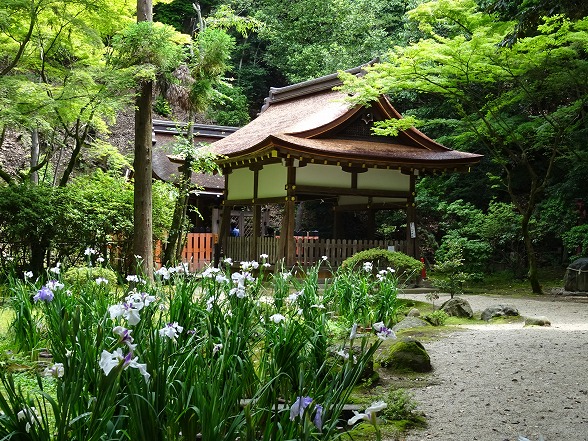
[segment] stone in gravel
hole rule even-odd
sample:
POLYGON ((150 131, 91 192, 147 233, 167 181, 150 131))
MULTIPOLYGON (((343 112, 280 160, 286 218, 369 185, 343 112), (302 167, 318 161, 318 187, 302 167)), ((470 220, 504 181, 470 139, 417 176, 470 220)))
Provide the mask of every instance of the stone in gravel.
POLYGON ((399 372, 428 372, 432 370, 429 355, 422 344, 418 341, 411 338, 406 338, 398 341, 385 350, 378 360, 381 366, 399 372))
POLYGON ((536 317, 526 317, 525 320, 525 326, 551 326, 551 322, 550 321, 547 317, 543 316, 538 316, 536 317))
POLYGON ((565 291, 576 292, 584 292, 588 291, 588 258, 580 258, 571 263, 567 269, 564 278, 564 287, 565 291))
POLYGON ((482 320, 488 321, 492 318, 502 316, 518 316, 519 314, 518 309, 512 306, 508 305, 496 305, 487 308, 482 312, 481 317, 482 320))
POLYGON ((420 312, 417 308, 413 308, 408 312, 407 316, 410 317, 418 317, 420 316, 420 312))
POLYGON ((432 326, 428 322, 416 317, 406 317, 398 323, 392 328, 395 333, 402 330, 426 326, 432 326))
POLYGON ((446 301, 446 302, 441 305, 440 309, 444 311, 447 315, 455 317, 473 318, 473 311, 468 301, 459 297, 455 297, 446 301))

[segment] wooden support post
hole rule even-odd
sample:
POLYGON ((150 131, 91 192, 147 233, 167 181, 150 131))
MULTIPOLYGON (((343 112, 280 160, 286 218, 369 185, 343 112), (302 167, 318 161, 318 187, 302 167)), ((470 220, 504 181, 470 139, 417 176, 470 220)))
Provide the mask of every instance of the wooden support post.
POLYGON ((285 265, 290 268, 295 264, 295 241, 294 237, 295 219, 295 201, 293 197, 290 197, 288 201, 286 201, 285 208, 285 213, 284 224, 285 228, 284 235, 285 236, 284 251, 285 265))
POLYGON ((407 201, 407 206, 406 210, 407 216, 407 230, 406 234, 407 248, 407 255, 419 260, 419 252, 417 244, 416 217, 416 210, 415 201, 416 189, 415 191, 416 177, 411 174, 410 181, 410 195, 407 201))
POLYGON ((259 251, 258 247, 259 239, 261 235, 261 205, 253 205, 253 235, 251 239, 251 255, 249 256, 250 260, 259 261, 259 251))
POLYGON ((214 265, 218 267, 222 253, 223 253, 223 247, 226 243, 230 227, 230 222, 232 206, 227 204, 223 204, 222 209, 221 222, 220 229, 218 237, 218 241, 215 245, 214 260, 214 265))
POLYGON ((284 265, 291 268, 295 263, 295 242, 294 238, 295 218, 295 208, 296 194, 295 190, 296 176, 296 169, 293 165, 293 161, 289 158, 287 166, 287 182, 286 186, 287 194, 284 207, 284 212, 280 234, 280 242, 279 246, 280 250, 280 254, 279 258, 284 258, 284 265))

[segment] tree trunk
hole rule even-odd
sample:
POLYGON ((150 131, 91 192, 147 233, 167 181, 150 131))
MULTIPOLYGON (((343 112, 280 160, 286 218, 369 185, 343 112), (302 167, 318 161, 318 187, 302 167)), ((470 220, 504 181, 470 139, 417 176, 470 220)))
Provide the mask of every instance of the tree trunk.
MULTIPOLYGON (((153 83, 149 81, 141 84, 140 93, 136 100, 135 121, 134 188, 134 226, 133 249, 135 256, 140 256, 137 263, 143 272, 144 276, 151 280, 153 279, 152 196, 152 94, 153 83)), ((152 0, 137 0, 137 21, 152 21, 152 0)))
POLYGON ((38 129, 34 128, 32 132, 31 139, 31 150, 30 167, 31 169, 30 180, 32 184, 38 184, 38 172, 36 168, 38 164, 40 150, 39 141, 39 136, 38 129))
POLYGON ((32 242, 31 245, 31 256, 30 269, 37 278, 42 275, 44 271, 44 261, 47 249, 47 246, 39 242, 32 242))
POLYGON ((135 122, 134 187, 134 232, 133 251, 135 256, 141 256, 138 262, 145 276, 150 279, 153 277, 152 210, 152 116, 151 108, 152 104, 152 82, 146 82, 141 87, 141 92, 136 101, 135 122))
POLYGON ((190 158, 186 158, 184 165, 180 167, 182 174, 179 189, 179 195, 176 201, 171 225, 168 240, 164 250, 164 254, 162 260, 162 265, 167 266, 175 264, 180 260, 181 255, 184 231, 184 223, 187 209, 189 188, 192 174, 190 158))
POLYGON ((522 221, 522 230, 528 262, 528 276, 530 284, 531 284, 532 292, 536 294, 542 294, 542 288, 539 282, 538 275, 538 269, 536 256, 531 236, 529 230, 529 217, 525 214, 522 221))

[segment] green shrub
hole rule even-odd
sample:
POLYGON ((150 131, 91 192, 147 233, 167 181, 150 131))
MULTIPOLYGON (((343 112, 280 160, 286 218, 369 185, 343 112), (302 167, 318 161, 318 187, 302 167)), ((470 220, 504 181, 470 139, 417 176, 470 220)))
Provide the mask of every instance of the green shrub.
POLYGON ((170 105, 168 101, 164 98, 162 96, 158 96, 155 100, 153 105, 153 109, 156 113, 165 117, 167 117, 171 115, 172 114, 172 110, 170 105))
POLYGON ((63 275, 63 280, 69 284, 82 284, 89 281, 93 281, 99 278, 107 279, 109 286, 116 285, 117 281, 116 273, 110 269, 101 267, 73 267, 67 270, 63 275))
POLYGON ((372 262, 374 270, 375 271, 389 267, 393 268, 396 272, 397 276, 416 281, 418 278, 423 267, 423 263, 401 252, 393 252, 378 248, 361 251, 346 259, 341 266, 342 269, 354 269, 361 268, 365 262, 372 262))
POLYGON ((412 420, 418 419, 416 412, 417 410, 417 404, 407 392, 401 389, 393 390, 388 393, 386 399, 387 406, 382 415, 389 421, 412 420))
POLYGON ((570 252, 575 254, 570 257, 570 262, 580 257, 584 257, 588 256, 588 224, 583 225, 575 226, 562 235, 563 244, 570 252))
POLYGON ((448 314, 445 311, 441 310, 437 310, 423 317, 429 323, 434 326, 443 326, 448 318, 449 318, 448 314))

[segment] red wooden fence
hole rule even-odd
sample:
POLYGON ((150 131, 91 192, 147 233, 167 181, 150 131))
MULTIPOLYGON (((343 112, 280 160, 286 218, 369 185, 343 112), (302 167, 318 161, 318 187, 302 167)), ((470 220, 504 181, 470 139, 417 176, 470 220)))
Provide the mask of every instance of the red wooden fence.
MULTIPOLYGON (((360 251, 372 248, 380 248, 387 249, 392 245, 396 251, 405 251, 405 243, 401 241, 362 240, 322 239, 317 237, 302 236, 295 237, 296 245, 296 260, 300 266, 305 267, 313 265, 325 256, 331 267, 338 267, 347 258, 360 251)), ((265 254, 269 255, 267 262, 274 264, 278 261, 279 238, 273 237, 228 237, 224 247, 224 256, 229 257, 235 262, 251 260, 250 252, 253 244, 253 240, 257 240, 258 255, 265 254)), ((187 242, 182 254, 182 261, 189 263, 191 272, 200 269, 211 263, 214 259, 214 245, 218 240, 218 235, 209 233, 190 233, 187 238, 187 242)), ((255 256, 254 260, 259 260, 259 256, 255 256)))

